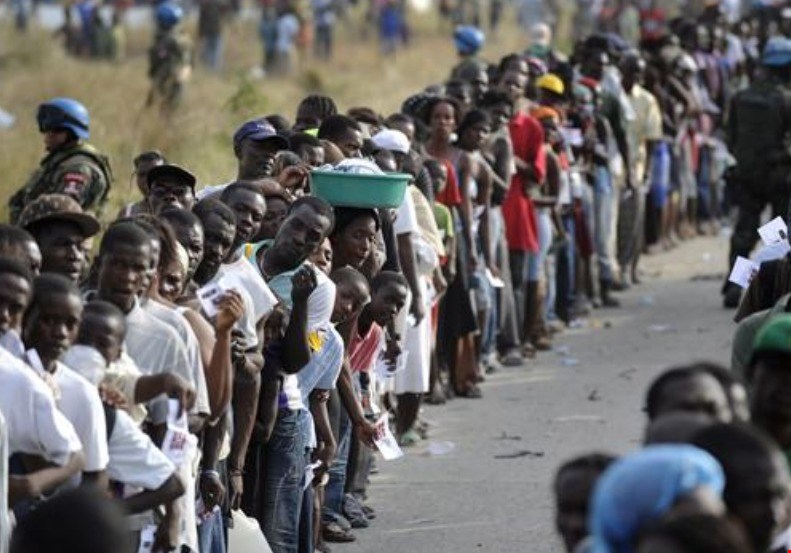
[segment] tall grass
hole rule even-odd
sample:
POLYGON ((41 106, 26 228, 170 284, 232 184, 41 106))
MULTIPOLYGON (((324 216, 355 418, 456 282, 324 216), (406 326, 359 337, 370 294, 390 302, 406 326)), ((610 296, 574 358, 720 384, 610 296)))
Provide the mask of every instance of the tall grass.
MULTIPOLYGON (((305 52, 292 75, 252 80, 249 70, 261 62, 261 48, 254 21, 233 21, 226 32, 225 69, 220 76, 196 68, 179 111, 167 120, 157 110, 144 108, 149 86, 146 76, 146 49, 151 36, 147 31, 129 32, 127 60, 119 63, 96 62, 69 58, 48 32, 34 29, 26 35, 16 34, 6 22, 0 29, 5 47, 0 52, 0 106, 19 117, 15 128, 0 132, 0 192, 5 199, 24 183, 44 153, 34 118, 37 103, 55 95, 79 98, 91 111, 91 142, 109 155, 117 180, 110 199, 116 206, 136 196, 130 185, 131 160, 140 150, 155 148, 163 151, 168 158, 194 171, 201 186, 230 180, 236 173, 230 138, 238 124, 250 118, 276 112, 292 118, 299 99, 311 92, 323 92, 333 97, 343 111, 353 106, 369 106, 385 114, 397 110, 404 98, 427 85, 444 80, 455 60, 449 27, 432 14, 414 14, 410 21, 415 31, 411 46, 390 59, 380 56, 374 32, 362 39, 362 13, 351 13, 348 21, 340 23, 336 31, 337 45, 334 59, 330 64, 315 61, 305 52)), ((490 40, 484 54, 492 60, 525 47, 525 41, 514 23, 507 21, 496 40, 490 40)))

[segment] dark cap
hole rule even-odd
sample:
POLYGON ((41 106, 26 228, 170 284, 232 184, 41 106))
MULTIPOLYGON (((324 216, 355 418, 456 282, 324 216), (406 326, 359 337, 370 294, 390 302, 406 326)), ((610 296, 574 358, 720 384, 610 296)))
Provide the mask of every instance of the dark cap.
POLYGON ((18 220, 18 226, 27 230, 33 225, 45 221, 65 221, 74 223, 80 228, 87 238, 96 235, 101 227, 100 223, 93 215, 84 212, 79 203, 71 197, 61 194, 45 194, 38 197, 24 208, 18 220))
POLYGON ((196 183, 196 177, 191 173, 185 169, 175 164, 164 164, 152 168, 147 175, 147 182, 150 187, 155 181, 162 180, 186 184, 194 191, 196 183))
POLYGON ((233 137, 234 148, 238 149, 244 139, 250 139, 256 141, 272 140, 273 142, 277 142, 279 149, 283 150, 287 149, 289 145, 287 140, 278 134, 274 127, 267 121, 263 119, 257 119, 246 122, 238 128, 233 137))

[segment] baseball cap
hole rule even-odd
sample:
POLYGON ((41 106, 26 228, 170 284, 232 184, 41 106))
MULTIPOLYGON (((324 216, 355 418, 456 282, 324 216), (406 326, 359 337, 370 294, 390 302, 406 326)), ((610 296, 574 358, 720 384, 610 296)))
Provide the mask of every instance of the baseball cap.
POLYGON ((537 79, 536 84, 538 88, 547 90, 557 95, 562 96, 565 91, 565 86, 562 80, 556 75, 548 72, 537 79))
POLYGON ((233 136, 234 148, 238 148, 243 140, 248 139, 256 141, 272 140, 277 142, 279 149, 287 149, 289 145, 286 139, 278 134, 274 127, 268 121, 261 119, 257 119, 246 122, 239 127, 233 136))
POLYGON ((147 180, 150 187, 155 181, 162 180, 186 184, 194 191, 197 179, 194 175, 185 169, 175 164, 164 164, 152 168, 147 175, 147 180))
POLYGON ((410 150, 410 144, 409 140, 403 132, 393 129, 384 129, 373 136, 371 140, 375 146, 381 150, 385 150, 397 152, 404 154, 408 154, 410 150))
POLYGON ((100 223, 92 214, 84 212, 77 200, 62 194, 45 194, 38 197, 24 208, 17 223, 19 227, 28 230, 32 225, 45 221, 64 221, 76 223, 87 238, 96 235, 101 227, 100 223))
POLYGON ((757 335, 753 344, 753 356, 763 353, 778 353, 791 355, 791 314, 781 314, 773 318, 761 328, 757 335))

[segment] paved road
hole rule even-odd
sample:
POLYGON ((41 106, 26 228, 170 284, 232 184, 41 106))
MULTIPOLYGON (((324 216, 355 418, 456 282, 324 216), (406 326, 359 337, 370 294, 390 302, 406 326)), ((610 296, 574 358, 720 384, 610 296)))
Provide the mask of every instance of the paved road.
POLYGON ((593 450, 625 452, 638 445, 644 422, 642 410, 644 390, 655 375, 668 366, 698 359, 726 362, 729 358, 732 327, 727 313, 720 308, 717 275, 723 273, 727 244, 723 238, 700 239, 669 253, 646 258, 643 264, 647 274, 647 283, 622 295, 623 310, 597 311, 586 328, 567 332, 556 341, 560 351, 546 354, 522 368, 504 370, 486 380, 483 400, 458 399, 443 407, 426 407, 424 417, 433 425, 430 442, 454 442, 454 451, 443 456, 430 456, 425 445, 409 450, 405 458, 389 463, 379 461, 380 473, 372 478, 371 503, 380 514, 370 529, 358 531, 358 541, 351 545, 334 545, 332 550, 351 553, 370 552, 460 553, 465 552, 553 552, 562 550, 554 536, 550 487, 557 464, 571 456, 593 450))

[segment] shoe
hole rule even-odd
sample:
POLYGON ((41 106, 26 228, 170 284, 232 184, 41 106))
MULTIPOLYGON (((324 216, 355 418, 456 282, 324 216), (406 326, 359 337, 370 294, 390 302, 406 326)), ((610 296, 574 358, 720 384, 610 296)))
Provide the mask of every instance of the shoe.
POLYGON ((350 543, 356 541, 356 536, 349 531, 343 529, 337 523, 334 522, 322 525, 322 537, 324 541, 332 543, 350 543))
POLYGON ((552 350, 552 343, 551 338, 547 335, 540 335, 534 336, 531 340, 531 342, 537 351, 544 352, 552 350))
POLYGON ((348 493, 344 495, 343 508, 344 514, 349 521, 352 528, 356 529, 369 527, 369 522, 363 511, 361 500, 354 496, 353 494, 348 493))
POLYGON ((421 441, 421 437, 414 429, 410 429, 400 436, 398 440, 399 445, 403 447, 411 447, 415 445, 421 441))
POLYGON ((604 280, 600 280, 600 292, 602 305, 603 307, 614 308, 620 307, 620 303, 617 299, 613 298, 610 294, 612 283, 611 281, 604 280))
POLYGON ((620 292, 628 290, 630 287, 628 280, 625 279, 623 275, 622 275, 620 280, 610 282, 609 290, 615 292, 620 292))
POLYGON ((361 504, 364 513, 370 521, 376 518, 376 514, 375 510, 371 507, 365 504, 361 504))
POLYGON ((318 544, 317 544, 314 550, 319 553, 331 553, 331 549, 326 543, 322 542, 318 544))
POLYGON ((447 399, 446 394, 441 383, 437 381, 434 386, 430 394, 428 394, 424 401, 428 404, 433 405, 441 405, 446 403, 447 399))
POLYGON ((465 390, 456 392, 457 397, 460 397, 470 399, 478 399, 482 398, 482 393, 480 389, 476 385, 472 385, 465 390))
POLYGON ((510 349, 506 354, 501 357, 500 362, 503 366, 508 367, 516 367, 520 366, 524 363, 524 359, 517 349, 510 349))
POLYGON ((724 292, 723 296, 723 302, 724 308, 729 309, 735 309, 739 306, 742 292, 741 288, 734 284, 729 283, 724 292))

